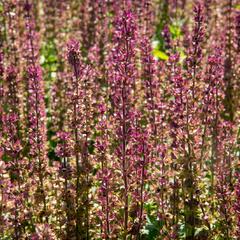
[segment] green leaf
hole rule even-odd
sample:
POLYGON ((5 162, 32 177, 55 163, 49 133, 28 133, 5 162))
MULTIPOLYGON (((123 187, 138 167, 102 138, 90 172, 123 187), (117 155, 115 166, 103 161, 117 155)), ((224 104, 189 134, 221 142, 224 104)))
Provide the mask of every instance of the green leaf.
POLYGON ((169 29, 171 33, 173 38, 179 38, 181 35, 181 28, 179 26, 175 25, 171 25, 170 24, 169 29))
POLYGON ((238 10, 240 10, 240 4, 236 4, 234 8, 238 10))
POLYGON ((95 145, 94 147, 95 142, 92 140, 90 140, 88 146, 88 150, 89 154, 93 154, 94 153, 95 145))
POLYGON ((184 59, 186 59, 187 56, 186 55, 183 50, 179 50, 180 55, 180 59, 181 63, 184 59))
POLYGON ((156 217, 151 215, 147 215, 147 222, 144 229, 143 230, 143 234, 146 235, 147 235, 147 239, 156 239, 159 235, 160 231, 163 227, 164 225, 164 221, 156 219, 156 217))
POLYGON ((197 228, 195 231, 194 236, 197 237, 202 237, 200 238, 206 237, 204 238, 208 239, 208 229, 207 231, 206 227, 200 227, 202 228, 197 228))
POLYGON ((165 53, 157 49, 154 49, 153 52, 154 57, 158 58, 162 60, 168 60, 169 56, 165 53))
POLYGON ((186 236, 185 225, 183 224, 181 224, 179 228, 179 232, 178 233, 181 239, 185 238, 186 236))

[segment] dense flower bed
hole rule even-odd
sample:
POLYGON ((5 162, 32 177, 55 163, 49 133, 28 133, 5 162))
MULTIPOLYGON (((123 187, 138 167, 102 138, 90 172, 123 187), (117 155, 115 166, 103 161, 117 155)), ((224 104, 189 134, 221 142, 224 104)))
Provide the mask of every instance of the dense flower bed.
POLYGON ((0 2, 0 239, 61 240, 114 239, 169 239, 203 240, 240 239, 240 174, 239 170, 240 150, 239 144, 240 62, 240 6, 238 0, 117 0, 5 0, 0 2))

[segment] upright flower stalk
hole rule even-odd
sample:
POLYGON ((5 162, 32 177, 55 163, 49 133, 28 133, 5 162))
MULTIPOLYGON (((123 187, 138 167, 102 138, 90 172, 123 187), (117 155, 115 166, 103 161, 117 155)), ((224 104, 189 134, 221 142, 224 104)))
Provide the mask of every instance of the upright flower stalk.
POLYGON ((192 46, 189 53, 189 57, 187 59, 189 75, 189 77, 191 80, 191 91, 193 100, 195 100, 196 90, 196 83, 199 77, 198 73, 199 69, 199 64, 201 63, 202 55, 201 43, 203 42, 204 30, 204 26, 203 9, 202 5, 198 2, 197 1, 193 8, 194 14, 194 21, 193 32, 191 40, 192 46))
POLYGON ((239 54, 240 50, 240 12, 239 10, 236 14, 236 20, 235 18, 236 25, 235 23, 236 35, 237 51, 239 54))
POLYGON ((236 233, 235 232, 236 237, 240 237, 240 204, 239 206, 240 198, 240 183, 239 174, 238 172, 236 173, 237 181, 235 187, 235 193, 236 197, 235 204, 234 208, 235 208, 237 218, 236 220, 237 224, 236 233))
POLYGON ((162 100, 164 98, 160 95, 163 93, 158 90, 160 87, 159 79, 157 78, 158 68, 158 63, 152 55, 152 48, 150 42, 147 38, 146 34, 140 42, 141 58, 141 75, 142 85, 144 92, 144 97, 143 114, 148 122, 148 129, 149 139, 151 147, 151 155, 149 165, 149 171, 153 171, 155 173, 150 176, 152 185, 159 184, 159 195, 156 196, 156 200, 159 205, 159 211, 161 218, 164 218, 164 214, 166 205, 164 193, 164 190, 166 186, 166 176, 165 172, 166 168, 165 157, 165 153, 164 132, 163 122, 164 120, 164 104, 162 100))
POLYGON ((79 131, 78 110, 79 106, 78 102, 80 97, 79 90, 79 85, 80 71, 82 71, 82 66, 80 65, 79 52, 79 43, 73 40, 72 41, 68 43, 68 60, 71 65, 73 69, 73 84, 74 94, 72 100, 73 109, 72 124, 73 131, 75 143, 75 148, 76 150, 74 151, 76 163, 76 217, 76 239, 80 239, 79 233, 82 232, 81 225, 82 225, 81 221, 79 217, 80 213, 80 159, 80 154, 78 149, 79 143, 79 131))
MULTIPOLYGON (((149 183, 149 164, 152 160, 151 151, 152 153, 152 144, 150 141, 150 132, 148 128, 141 123, 141 116, 140 112, 136 112, 135 119, 135 126, 133 130, 132 137, 135 143, 133 146, 133 151, 134 159, 133 168, 135 172, 135 176, 133 173, 133 176, 135 183, 133 183, 136 187, 132 194, 136 201, 134 211, 138 212, 137 213, 130 231, 131 237, 136 235, 136 238, 139 239, 141 238, 141 230, 145 222, 146 217, 144 209, 144 204, 148 199, 149 195, 145 189, 146 183, 149 183)), ((131 210, 130 215, 134 216, 131 210)))
POLYGON ((113 173, 111 167, 111 162, 109 156, 110 147, 109 140, 110 129, 109 122, 109 112, 105 103, 100 103, 98 107, 99 109, 99 121, 97 125, 97 129, 99 133, 99 137, 96 138, 96 142, 95 144, 97 152, 98 160, 100 165, 100 169, 97 175, 98 179, 101 181, 101 185, 99 189, 98 197, 98 201, 99 201, 101 205, 101 209, 99 212, 101 223, 102 231, 101 237, 104 239, 111 239, 112 233, 112 219, 114 219, 114 205, 113 196, 111 196, 112 190, 111 188, 113 184, 114 179, 113 178, 113 173))
POLYGON ((235 108, 234 93, 234 86, 235 82, 234 71, 234 67, 233 63, 234 59, 234 48, 233 41, 235 42, 233 28, 234 30, 233 19, 233 9, 234 1, 232 0, 227 0, 224 5, 225 15, 225 36, 224 34, 225 42, 224 40, 225 48, 224 69, 224 80, 226 84, 225 95, 224 105, 225 109, 225 119, 233 121, 234 119, 235 108))
POLYGON ((4 59, 4 55, 2 49, 0 49, 0 117, 1 115, 0 120, 0 136, 1 138, 3 133, 2 128, 2 119, 4 108, 3 110, 4 98, 4 86, 3 84, 4 80, 3 82, 4 76, 4 65, 3 61, 4 59))
POLYGON ((6 53, 9 63, 13 65, 17 68, 18 67, 20 67, 18 63, 19 63, 19 52, 18 48, 19 38, 19 31, 18 27, 20 16, 20 6, 19 1, 5 1, 3 5, 4 12, 6 17, 6 23, 7 32, 6 53))
POLYGON ((133 88, 135 81, 136 68, 134 63, 135 49, 134 44, 136 27, 134 15, 131 11, 125 10, 117 19, 115 23, 116 24, 116 28, 114 36, 114 43, 115 45, 112 53, 111 62, 111 75, 109 79, 111 86, 111 97, 113 100, 114 115, 113 116, 115 122, 116 128, 115 130, 117 146, 115 152, 118 162, 116 166, 121 172, 121 176, 123 183, 123 223, 122 221, 123 229, 122 236, 125 240, 128 234, 129 226, 129 177, 131 173, 131 163, 132 159, 131 152, 131 135, 133 127, 133 120, 134 122, 133 113, 134 110, 133 105, 133 88))
POLYGON ((12 112, 3 114, 3 132, 4 132, 3 136, 5 141, 3 141, 3 147, 2 149, 4 154, 2 157, 9 160, 8 161, 5 166, 9 177, 9 182, 7 194, 8 196, 8 206, 12 205, 15 207, 8 212, 11 213, 8 220, 13 226, 13 230, 11 233, 12 237, 18 239, 22 236, 23 228, 21 224, 21 220, 25 217, 24 211, 25 207, 24 195, 26 194, 26 189, 23 183, 23 178, 26 173, 24 169, 26 165, 26 161, 22 160, 22 146, 19 134, 19 117, 17 113, 12 112))
POLYGON ((217 218, 218 223, 221 224, 221 228, 218 229, 219 235, 228 238, 233 238, 234 234, 233 228, 234 224, 234 215, 230 214, 231 208, 235 207, 233 199, 234 194, 234 190, 231 178, 231 167, 229 163, 233 163, 234 157, 232 150, 235 146, 234 139, 232 133, 232 125, 231 121, 221 120, 219 118, 218 126, 219 128, 217 134, 218 140, 217 149, 218 147, 217 163, 215 164, 216 180, 215 189, 217 200, 216 208, 218 213, 217 218))
POLYGON ((69 160, 71 157, 73 153, 73 149, 71 143, 71 136, 69 132, 63 131, 59 131, 57 134, 59 142, 58 143, 56 149, 56 154, 61 160, 60 168, 58 169, 60 177, 64 178, 63 187, 63 201, 65 205, 65 211, 66 223, 64 235, 65 239, 68 237, 74 238, 75 236, 75 227, 72 222, 74 218, 74 204, 71 186, 72 172, 72 168, 69 160))
POLYGON ((79 53, 80 53, 79 43, 75 40, 70 40, 68 43, 68 60, 73 70, 71 101, 71 127, 75 143, 74 151, 76 163, 76 238, 79 239, 84 236, 87 240, 91 237, 89 232, 90 228, 89 208, 90 209, 89 189, 91 185, 91 163, 90 161, 91 157, 88 151, 89 145, 89 141, 91 136, 92 120, 94 98, 92 90, 92 82, 94 78, 94 74, 91 67, 81 62, 79 53))
POLYGON ((187 92, 187 80, 182 76, 182 72, 180 67, 179 58, 179 54, 172 54, 169 59, 169 71, 170 75, 168 81, 168 86, 171 86, 167 94, 170 94, 171 98, 167 104, 168 105, 167 118, 169 122, 168 131, 170 142, 169 146, 170 150, 169 152, 170 156, 170 165, 172 173, 172 177, 170 185, 172 189, 172 194, 170 199, 171 209, 171 213, 173 214, 171 226, 171 237, 175 240, 178 236, 178 232, 180 217, 180 198, 181 194, 184 200, 184 188, 188 187, 186 183, 191 180, 187 178, 192 176, 185 171, 186 165, 184 158, 186 153, 184 149, 186 130, 186 124, 185 120, 186 116, 187 92), (183 173, 185 180, 181 179, 182 178, 178 171, 183 171, 183 173), (182 181, 182 193, 180 191, 180 184, 182 181))
MULTIPOLYGON (((0 162, 1 166, 0 177, 1 184, 2 183, 4 182, 4 178, 3 175, 5 171, 5 164, 3 160, 2 162, 3 151, 2 147, 3 141, 3 115, 4 111, 3 107, 4 99, 3 77, 4 73, 4 65, 3 61, 4 57, 3 50, 3 42, 1 38, 0 40, 1 47, 0 50, 0 139, 1 137, 0 146, 0 162)), ((4 200, 5 202, 4 195, 4 188, 1 188, 0 195, 0 218, 1 222, 4 222, 4 200)), ((2 223, 0 226, 1 232, 5 231, 4 230, 4 226, 2 223)), ((1 36, 2 38, 2 28, 1 30, 1 36)))
POLYGON ((24 5, 25 27, 25 36, 26 38, 25 43, 26 70, 27 88, 28 92, 27 99, 27 112, 28 125, 29 129, 28 132, 29 154, 29 166, 30 174, 32 178, 33 182, 37 182, 37 188, 35 191, 34 195, 36 203, 40 204, 41 202, 42 207, 39 213, 39 221, 45 221, 44 217, 47 213, 47 208, 46 191, 44 182, 47 176, 47 170, 48 164, 46 156, 46 118, 44 98, 44 85, 42 75, 42 71, 38 61, 38 57, 39 53, 36 33, 34 21, 32 17, 32 4, 27 0, 24 5), (35 173, 38 176, 35 179, 35 173))
MULTIPOLYGON (((206 92, 206 97, 204 103, 205 103, 204 107, 207 108, 202 111, 207 113, 205 113, 205 118, 204 122, 206 128, 206 125, 210 125, 209 127, 212 137, 212 147, 211 151, 212 151, 211 161, 212 191, 214 184, 214 166, 219 156, 218 149, 218 140, 219 142, 218 135, 219 129, 218 127, 221 121, 221 116, 220 116, 223 111, 223 107, 221 103, 223 99, 224 93, 224 88, 222 76, 223 74, 223 68, 222 55, 220 49, 216 48, 214 53, 208 57, 208 68, 206 78, 208 82, 206 92), (208 113, 211 112, 211 114, 208 113)), ((203 145, 205 141, 206 131, 203 135, 203 145)), ((202 152, 204 148, 203 146, 202 152)))
POLYGON ((185 129, 186 136, 185 141, 185 149, 186 147, 185 156, 186 159, 183 165, 184 183, 184 189, 187 191, 183 191, 185 202, 184 206, 185 208, 185 217, 186 231, 187 239, 193 239, 196 229, 198 217, 197 211, 198 205, 195 194, 197 186, 197 181, 196 177, 198 169, 198 158, 197 153, 199 147, 196 142, 199 134, 200 118, 200 109, 197 103, 198 99, 200 99, 200 82, 202 77, 201 74, 201 62, 203 58, 202 53, 202 45, 204 33, 204 25, 203 8, 201 3, 197 1, 194 6, 193 13, 194 11, 194 23, 193 30, 191 38, 191 47, 186 60, 186 74, 185 78, 187 79, 186 104, 185 129))
POLYGON ((151 54, 152 50, 150 43, 145 36, 144 38, 141 42, 141 51, 142 79, 142 83, 144 88, 145 94, 145 98, 147 102, 146 107, 150 114, 149 121, 150 121, 152 136, 153 134, 155 141, 156 139, 158 134, 156 120, 156 115, 158 108, 158 94, 156 90, 157 90, 158 84, 156 77, 156 67, 157 63, 156 61, 151 54))

